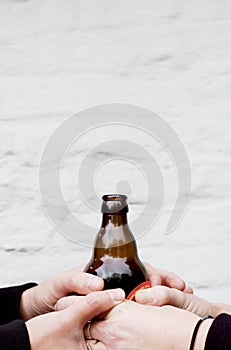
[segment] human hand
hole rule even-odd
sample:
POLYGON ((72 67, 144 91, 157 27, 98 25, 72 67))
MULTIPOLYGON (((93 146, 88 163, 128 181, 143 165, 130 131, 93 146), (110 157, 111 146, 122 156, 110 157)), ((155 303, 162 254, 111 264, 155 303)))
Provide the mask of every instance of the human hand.
MULTIPOLYGON (((175 273, 161 269, 157 268, 155 268, 148 263, 146 261, 144 264, 148 274, 150 283, 152 287, 159 285, 162 285, 181 290, 185 292, 185 293, 189 293, 192 294, 193 292, 192 288, 188 286, 186 286, 186 283, 178 276, 175 273)), ((69 297, 64 297, 60 298, 56 305, 55 309, 60 310, 78 302, 81 298, 82 297, 71 296, 67 296, 69 297)))
POLYGON ((175 288, 179 290, 183 291, 187 293, 193 294, 193 289, 189 286, 187 286, 185 282, 178 276, 175 273, 161 269, 157 268, 155 268, 151 265, 149 263, 145 262, 144 264, 146 268, 149 278, 152 287, 159 285, 163 285, 171 288, 175 288))
POLYGON ((82 268, 76 268, 69 271, 47 280, 38 285, 23 292, 22 297, 21 295, 20 312, 21 317, 25 322, 33 317, 55 310, 55 305, 59 299, 74 292, 80 294, 85 295, 91 292, 103 290, 104 283, 102 279, 96 276, 82 272, 82 268))
POLYGON ((94 317, 104 312, 109 310, 122 301, 125 297, 124 292, 120 289, 111 290, 100 292, 94 292, 80 299, 78 303, 61 311, 57 311, 38 316, 26 322, 26 326, 28 331, 31 346, 31 350, 45 350, 49 349, 62 350, 77 350, 75 349, 86 350, 87 346, 84 339, 83 329, 85 324, 94 317))
POLYGON ((222 312, 231 313, 231 306, 223 304, 213 303, 199 297, 183 292, 179 290, 162 286, 155 286, 155 287, 140 291, 137 292, 135 296, 136 302, 142 304, 146 304, 156 306, 170 305, 182 309, 192 312, 201 317, 208 315, 215 317, 222 312))
MULTIPOLYGON (((88 341, 92 350, 136 350, 140 349, 151 350, 155 349, 162 350, 182 350, 189 349, 194 328, 200 318, 195 314, 169 306, 156 307, 138 304, 131 301, 125 301, 110 311, 106 316, 105 320, 92 322, 91 327, 91 334, 93 338, 99 340, 96 344, 92 341, 88 341)), ((195 345, 194 350, 203 350, 208 330, 213 320, 206 320, 201 324, 195 345)))

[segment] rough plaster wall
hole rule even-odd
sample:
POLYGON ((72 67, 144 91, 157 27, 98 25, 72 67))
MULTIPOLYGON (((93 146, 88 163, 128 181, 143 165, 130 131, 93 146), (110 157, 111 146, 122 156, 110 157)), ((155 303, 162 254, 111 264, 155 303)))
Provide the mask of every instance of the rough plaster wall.
MULTIPOLYGON (((197 1, 115 1, 72 1, 49 0, 26 1, 0 0, 0 226, 0 272, 2 285, 21 283, 28 280, 40 281, 53 274, 86 262, 90 254, 89 249, 74 244, 66 239, 53 228, 41 208, 38 180, 38 170, 42 152, 49 137, 58 125, 74 113, 92 105, 113 102, 122 102, 140 105, 161 114, 176 131, 184 143, 191 163, 192 173, 192 195, 189 209, 182 222, 172 235, 166 236, 163 231, 168 215, 167 208, 154 230, 138 241, 142 258, 158 266, 176 271, 195 287, 197 293, 210 299, 230 302, 231 274, 230 266, 231 222, 231 147, 230 143, 231 123, 231 4, 229 0, 197 1)), ((166 173, 170 186, 175 183, 174 172, 166 173)), ((136 192, 143 191, 138 182, 136 192)), ((166 172, 169 165, 163 161, 166 172)))

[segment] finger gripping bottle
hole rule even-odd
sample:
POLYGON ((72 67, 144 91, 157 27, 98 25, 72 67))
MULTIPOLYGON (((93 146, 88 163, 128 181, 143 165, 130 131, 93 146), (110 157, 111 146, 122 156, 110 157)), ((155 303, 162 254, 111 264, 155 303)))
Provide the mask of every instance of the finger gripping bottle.
POLYGON ((145 268, 138 256, 136 241, 128 225, 127 218, 128 208, 126 195, 112 194, 109 195, 104 195, 101 209, 102 213, 102 225, 96 237, 92 257, 85 269, 85 272, 100 276, 104 281, 104 289, 121 288, 124 290, 127 298, 133 301, 135 293, 137 290, 149 287, 148 276, 145 268))

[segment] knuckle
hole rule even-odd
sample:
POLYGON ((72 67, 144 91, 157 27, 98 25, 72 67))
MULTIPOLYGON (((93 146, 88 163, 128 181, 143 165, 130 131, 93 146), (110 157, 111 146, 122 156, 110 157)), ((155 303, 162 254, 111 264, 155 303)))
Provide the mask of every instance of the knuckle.
POLYGON ((163 294, 163 298, 166 304, 170 302, 170 290, 166 288, 163 288, 163 292, 162 290, 163 294))
POLYGON ((85 285, 88 278, 87 274, 84 273, 80 271, 73 271, 70 277, 70 284, 71 288, 75 291, 80 290, 82 290, 85 285))
POLYGON ((164 286, 157 286, 155 287, 156 295, 157 293, 159 300, 162 302, 160 303, 168 304, 170 301, 170 289, 164 286))
POLYGON ((86 303, 91 306, 97 307, 101 305, 101 298, 99 293, 95 292, 88 294, 85 298, 86 303))
POLYGON ((62 309, 62 306, 63 302, 60 298, 60 300, 58 300, 55 306, 55 310, 58 311, 62 309))
POLYGON ((75 271, 72 270, 70 273, 68 282, 71 289, 74 290, 75 290, 76 286, 76 275, 75 271))
POLYGON ((67 306, 66 300, 64 298, 59 300, 58 300, 56 304, 55 309, 58 311, 66 308, 67 306))
POLYGON ((118 325, 117 322, 111 322, 110 324, 110 328, 105 322, 104 327, 104 335, 105 339, 111 340, 110 341, 111 343, 115 343, 114 342, 118 343, 118 341, 121 335, 121 326, 118 325))

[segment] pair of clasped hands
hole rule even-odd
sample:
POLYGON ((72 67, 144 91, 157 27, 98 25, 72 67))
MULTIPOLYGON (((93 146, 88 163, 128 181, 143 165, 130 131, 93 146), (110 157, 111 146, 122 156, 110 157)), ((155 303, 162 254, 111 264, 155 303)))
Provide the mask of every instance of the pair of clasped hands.
MULTIPOLYGON (((151 350, 155 349, 162 350, 181 350, 189 348, 192 331, 199 318, 209 314, 214 317, 229 307, 222 304, 214 304, 193 295, 192 289, 186 285, 184 281, 174 273, 155 268, 145 263, 151 284, 151 288, 136 292, 136 302, 125 300, 124 290, 118 289, 102 291, 104 283, 101 278, 82 272, 81 268, 77 268, 50 279, 34 287, 23 292, 20 305, 21 318, 25 321, 29 335, 32 350, 85 350, 89 349, 96 350, 136 350, 140 349, 151 350), (91 337, 97 340, 86 340, 88 326, 88 321, 93 319, 91 326, 91 337), (67 296, 74 292, 84 296, 67 296)), ((203 323, 195 345, 195 350, 200 350, 204 348, 205 336, 213 320, 208 320, 203 323)))

